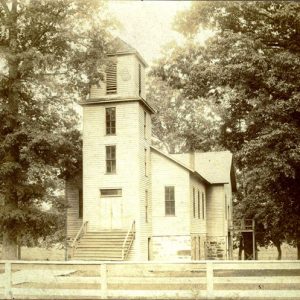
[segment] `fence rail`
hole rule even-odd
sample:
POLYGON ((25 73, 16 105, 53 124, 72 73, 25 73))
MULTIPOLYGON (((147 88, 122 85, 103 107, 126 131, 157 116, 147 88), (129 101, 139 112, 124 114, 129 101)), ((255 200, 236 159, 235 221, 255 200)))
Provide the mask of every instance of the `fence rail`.
POLYGON ((283 298, 300 299, 300 261, 206 261, 184 262, 84 262, 80 261, 56 262, 0 261, 0 299, 81 299, 177 299, 240 299, 245 298, 278 299, 283 298))

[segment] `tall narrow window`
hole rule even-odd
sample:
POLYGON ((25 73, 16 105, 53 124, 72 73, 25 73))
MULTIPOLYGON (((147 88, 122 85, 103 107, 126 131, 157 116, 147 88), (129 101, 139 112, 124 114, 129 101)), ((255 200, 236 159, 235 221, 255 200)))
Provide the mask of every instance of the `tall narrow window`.
POLYGON ((78 216, 81 220, 83 217, 83 196, 82 189, 79 189, 78 198, 79 203, 78 212, 78 216))
POLYGON ((117 92, 117 64, 116 62, 112 62, 107 66, 106 71, 106 92, 108 95, 111 94, 116 94, 117 92))
POLYGON ((227 208, 228 206, 228 219, 230 220, 231 219, 230 210, 230 206, 228 204, 227 208))
POLYGON ((139 96, 141 96, 142 85, 141 70, 141 66, 139 63, 138 68, 138 82, 139 96))
POLYGON ((193 186, 193 216, 195 219, 196 215, 196 210, 195 195, 195 189, 193 186))
POLYGON ((227 196, 225 193, 225 220, 227 220, 227 196))
POLYGON ((202 218, 201 217, 200 208, 201 207, 200 200, 200 192, 198 189, 198 200, 197 198, 198 202, 198 219, 202 218))
POLYGON ((148 172, 147 167, 147 155, 148 157, 147 153, 147 149, 145 147, 144 152, 144 158, 145 172, 145 176, 147 176, 147 170, 148 172))
POLYGON ((116 134, 116 108, 114 107, 108 107, 110 108, 106 108, 106 133, 107 135, 111 135, 116 134))
POLYGON ((146 138, 146 132, 147 118, 147 114, 144 110, 144 138, 146 138))
POLYGON ((205 195, 202 191, 202 219, 206 218, 205 217, 205 205, 204 207, 205 203, 204 205, 205 199, 205 195))
POLYGON ((148 190, 145 190, 145 222, 148 223, 148 190))
POLYGON ((175 214, 175 198, 174 187, 172 186, 166 186, 165 189, 165 215, 168 216, 174 216, 175 214))
POLYGON ((116 173, 116 146, 106 146, 106 173, 110 174, 115 173, 116 173))

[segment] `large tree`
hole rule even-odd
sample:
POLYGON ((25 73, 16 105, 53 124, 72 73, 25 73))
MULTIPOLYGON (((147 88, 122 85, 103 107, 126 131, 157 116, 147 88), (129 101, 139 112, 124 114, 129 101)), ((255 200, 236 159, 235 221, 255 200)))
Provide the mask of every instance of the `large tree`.
POLYGON ((102 75, 101 71, 104 63, 104 57, 110 37, 109 30, 112 25, 105 10, 105 3, 91 0, 41 0, 35 1, 1 0, 0 5, 0 121, 0 194, 3 204, 0 208, 0 229, 3 233, 3 259, 13 259, 17 258, 17 244, 25 240, 37 241, 53 234, 60 220, 54 212, 61 209, 57 195, 56 178, 67 178, 80 166, 80 135, 76 127, 78 123, 76 101, 86 96, 90 84, 97 82, 102 75))
POLYGON ((223 145, 234 152, 237 166, 241 173, 243 192, 239 206, 246 218, 255 218, 262 229, 264 244, 271 242, 278 245, 284 240, 298 246, 298 258, 300 258, 300 184, 300 90, 299 86, 300 70, 300 6, 297 2, 239 1, 235 2, 194 2, 190 9, 179 14, 175 23, 175 28, 186 36, 186 45, 171 49, 155 68, 155 73, 174 87, 183 89, 185 96, 194 99, 198 97, 212 97, 227 110, 223 117, 224 122, 220 137, 223 145), (199 32, 204 29, 212 30, 214 34, 207 42, 205 46, 200 46, 197 39, 199 32))
POLYGON ((183 96, 181 91, 171 87, 165 82, 158 78, 150 76, 147 83, 147 100, 154 108, 156 112, 152 117, 152 122, 153 144, 161 148, 166 150, 170 153, 177 153, 193 151, 210 151, 220 149, 218 141, 218 131, 221 125, 220 111, 217 108, 212 99, 197 99, 192 101, 183 96))

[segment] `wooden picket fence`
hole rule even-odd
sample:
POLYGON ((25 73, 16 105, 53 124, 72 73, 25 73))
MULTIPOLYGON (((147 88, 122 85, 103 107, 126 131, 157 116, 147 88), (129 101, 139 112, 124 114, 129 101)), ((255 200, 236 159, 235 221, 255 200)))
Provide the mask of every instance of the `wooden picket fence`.
POLYGON ((206 261, 184 262, 86 262, 79 261, 55 262, 0 261, 0 299, 113 299, 245 299, 286 299, 300 299, 300 261, 206 261))

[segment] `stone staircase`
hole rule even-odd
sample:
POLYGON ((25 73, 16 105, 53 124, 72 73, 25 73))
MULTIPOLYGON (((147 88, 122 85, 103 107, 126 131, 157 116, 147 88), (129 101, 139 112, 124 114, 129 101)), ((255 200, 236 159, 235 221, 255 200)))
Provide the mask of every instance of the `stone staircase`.
POLYGON ((132 243, 134 239, 134 232, 127 233, 126 231, 115 230, 111 231, 85 232, 76 245, 72 258, 72 259, 77 260, 99 260, 116 261, 125 260, 130 250, 132 243), (122 250, 124 245, 124 252, 122 250))

